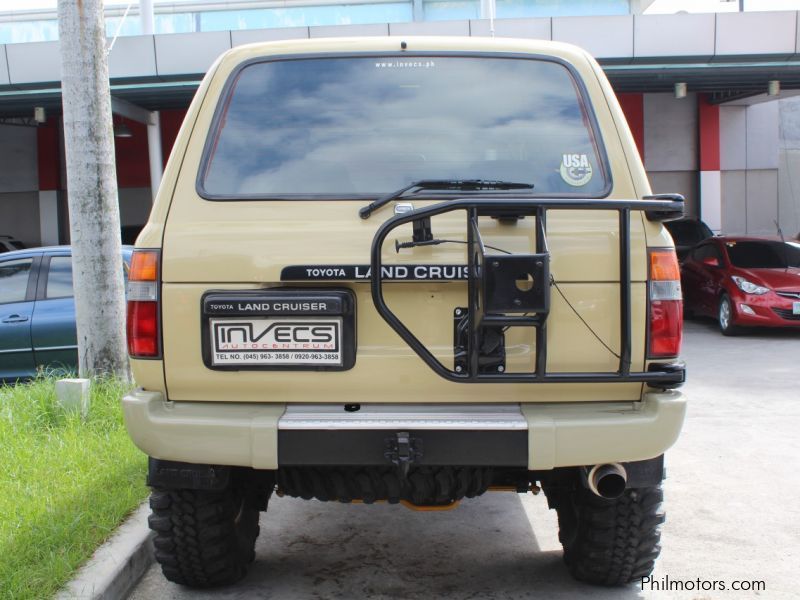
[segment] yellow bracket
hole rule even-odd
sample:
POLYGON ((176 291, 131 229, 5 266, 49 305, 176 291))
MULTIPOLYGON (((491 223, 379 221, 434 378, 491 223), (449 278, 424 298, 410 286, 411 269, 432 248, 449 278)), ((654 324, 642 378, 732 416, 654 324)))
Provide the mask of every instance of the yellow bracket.
POLYGON ((423 512, 448 511, 454 509, 459 505, 460 501, 455 501, 449 504, 443 505, 416 505, 407 500, 401 499, 400 502, 403 506, 411 510, 423 512))

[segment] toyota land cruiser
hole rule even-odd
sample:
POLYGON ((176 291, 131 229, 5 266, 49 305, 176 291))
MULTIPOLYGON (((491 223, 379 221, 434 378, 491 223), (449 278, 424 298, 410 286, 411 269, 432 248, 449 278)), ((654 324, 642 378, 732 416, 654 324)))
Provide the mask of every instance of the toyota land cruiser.
POLYGON ((662 223, 681 216, 684 202, 678 195, 653 196, 623 114, 601 68, 584 50, 564 44, 510 39, 391 37, 276 42, 239 47, 226 53, 213 65, 197 91, 174 146, 149 222, 136 242, 128 291, 128 344, 138 388, 123 399, 126 424, 134 441, 148 456, 155 555, 168 580, 201 588, 239 580, 253 556, 259 518, 272 493, 319 501, 401 503, 411 507, 447 507, 492 489, 543 493, 558 516, 566 566, 577 579, 605 585, 621 585, 651 573, 659 548, 664 453, 679 435, 685 412, 682 384, 680 279, 673 244, 662 223))

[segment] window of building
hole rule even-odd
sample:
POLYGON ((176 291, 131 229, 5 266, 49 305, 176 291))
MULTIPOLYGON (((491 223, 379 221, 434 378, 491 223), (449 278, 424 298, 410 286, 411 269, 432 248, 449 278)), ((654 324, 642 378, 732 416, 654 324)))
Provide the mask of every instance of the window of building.
POLYGON ((630 13, 629 0, 496 0, 496 18, 552 17, 575 16, 622 15, 630 13))
POLYGON ((479 0, 428 0, 423 2, 424 20, 429 21, 454 20, 464 20, 477 19, 481 18, 481 10, 479 0))
POLYGON ((198 13, 200 31, 257 29, 305 26, 338 25, 404 22, 412 20, 412 2, 391 2, 387 3, 307 6, 288 6, 277 8, 246 10, 210 11, 198 13))

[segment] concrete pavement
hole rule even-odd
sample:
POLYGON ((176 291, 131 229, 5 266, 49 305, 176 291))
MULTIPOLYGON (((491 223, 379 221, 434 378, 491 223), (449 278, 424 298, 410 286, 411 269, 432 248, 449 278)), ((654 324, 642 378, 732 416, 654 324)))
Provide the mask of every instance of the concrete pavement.
POLYGON ((763 591, 704 591, 678 592, 642 590, 638 583, 622 589, 597 588, 573 582, 562 565, 555 514, 547 510, 544 496, 489 493, 444 513, 413 512, 400 507, 329 504, 274 497, 262 520, 256 560, 247 577, 235 587, 198 593, 164 581, 158 565, 151 568, 130 597, 135 600, 201 598, 226 599, 261 598, 297 599, 314 598, 481 598, 614 599, 797 598, 797 569, 800 553, 800 331, 759 331, 743 337, 724 338, 711 321, 687 322, 684 355, 689 367, 689 382, 684 390, 690 397, 690 409, 683 435, 667 456, 668 479, 665 483, 667 520, 662 535, 663 550, 654 579, 722 581, 729 589, 734 580, 763 580, 767 590, 763 591))

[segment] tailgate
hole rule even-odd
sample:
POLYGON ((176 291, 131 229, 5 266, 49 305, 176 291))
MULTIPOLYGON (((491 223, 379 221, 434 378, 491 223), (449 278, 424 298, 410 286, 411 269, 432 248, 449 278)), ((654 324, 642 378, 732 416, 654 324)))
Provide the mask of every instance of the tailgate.
MULTIPOLYGON (((197 200, 172 204, 163 247, 162 315, 166 382, 171 400, 191 400, 305 403, 432 402, 524 402, 640 399, 640 383, 584 384, 509 384, 463 385, 438 377, 382 319, 373 306, 368 278, 369 252, 376 229, 391 215, 389 206, 366 222, 356 215, 361 203, 350 201, 290 202, 235 202, 235 210, 228 203, 197 200), (220 298, 246 291, 248 296, 276 288, 291 289, 297 300, 327 291, 351 290, 354 327, 341 329, 343 347, 354 347, 354 360, 334 359, 340 368, 326 368, 321 356, 298 370, 298 364, 213 365, 204 354, 210 343, 209 315, 203 315, 203 300, 211 292, 220 298)), ((547 224, 551 273, 561 292, 552 294, 547 330, 547 372, 616 372, 620 346, 618 228, 616 214, 599 211, 549 211, 547 224)), ((454 363, 454 317, 456 309, 467 306, 467 283, 459 276, 467 262, 465 244, 452 243, 394 251, 394 242, 412 239, 410 224, 393 231, 384 246, 383 261, 389 276, 407 277, 384 285, 386 303, 445 366, 454 363)), ((631 258, 632 370, 644 368, 646 309, 646 255, 643 219, 637 212, 631 216, 631 258)), ((482 218, 481 229, 485 244, 509 252, 528 252, 535 244, 534 219, 525 219, 509 224, 482 218)), ((530 371, 536 353, 533 330, 510 329, 505 341, 506 368, 510 371, 530 371)), ((466 241, 466 229, 461 214, 450 213, 431 219, 436 238, 466 241)), ((304 313, 297 302, 287 304, 286 318, 304 324, 303 319, 325 317, 304 313)), ((277 324, 261 314, 253 324, 260 332, 277 324)), ((243 319, 242 315, 222 315, 216 320, 243 319)))

